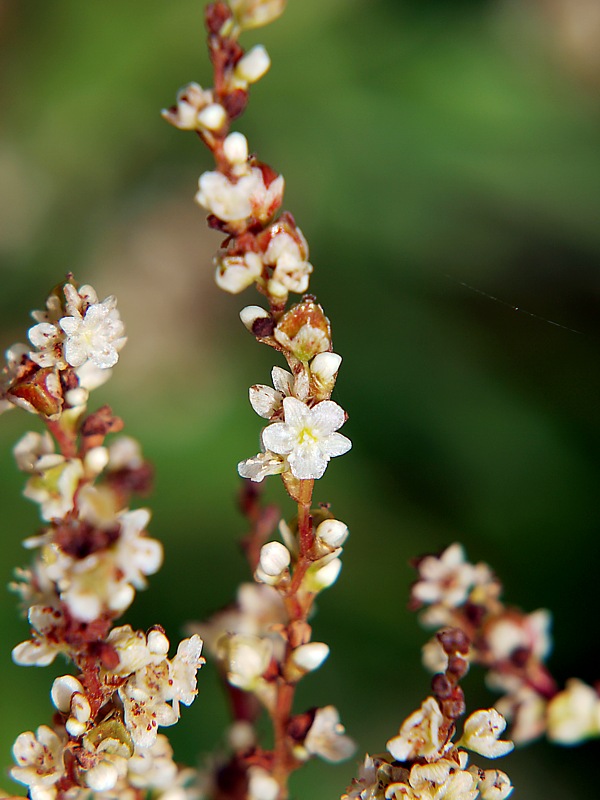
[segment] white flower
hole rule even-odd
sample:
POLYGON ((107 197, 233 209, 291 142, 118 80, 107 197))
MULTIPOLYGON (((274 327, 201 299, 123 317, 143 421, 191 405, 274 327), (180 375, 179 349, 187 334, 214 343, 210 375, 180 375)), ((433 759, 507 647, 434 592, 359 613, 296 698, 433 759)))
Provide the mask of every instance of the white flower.
POLYGON ((425 556, 418 565, 420 579, 412 588, 412 595, 414 599, 424 604, 439 603, 449 607, 455 607, 461 605, 466 599, 475 579, 475 570, 472 564, 466 561, 464 550, 460 544, 456 543, 450 546, 439 556, 425 556))
POLYGON ((128 762, 128 778, 131 785, 137 788, 154 789, 168 789, 175 785, 177 777, 177 766, 173 760, 173 751, 168 739, 165 735, 159 734, 151 748, 138 748, 128 762))
POLYGON ((506 720, 495 708, 485 710, 479 710, 470 715, 464 724, 463 734, 460 744, 473 751, 488 758, 496 758, 504 755, 513 750, 514 746, 513 742, 506 740, 500 740, 499 737, 506 728, 506 720))
POLYGON ((120 535, 116 545, 115 556, 116 565, 122 573, 124 579, 138 589, 145 588, 146 584, 145 576, 155 574, 163 563, 163 548, 160 542, 145 535, 145 529, 151 517, 149 509, 142 508, 122 513, 119 517, 121 528, 120 535))
POLYGON ((40 504, 40 510, 42 518, 47 521, 58 518, 63 518, 73 507, 74 496, 80 481, 84 474, 84 469, 81 460, 77 459, 64 460, 62 456, 45 455, 41 457, 36 464, 37 468, 41 470, 41 474, 35 475, 28 481, 23 492, 24 496, 40 504))
POLYGON ((239 178, 236 183, 232 183, 225 175, 218 171, 206 172, 199 178, 199 190, 195 197, 196 202, 224 222, 230 222, 243 221, 252 215, 252 195, 261 188, 262 180, 262 174, 259 169, 254 168, 247 174, 239 178))
POLYGON ((218 129, 226 119, 226 112, 220 107, 222 112, 220 124, 213 127, 207 125, 201 126, 199 116, 213 104, 213 93, 209 90, 203 90, 201 86, 196 83, 190 83, 182 88, 177 95, 177 102, 175 108, 167 110, 163 110, 162 114, 165 119, 177 128, 184 130, 193 130, 199 127, 207 127, 211 129, 218 129))
POLYGON ((33 631, 34 637, 30 640, 24 641, 13 648, 12 655, 13 661, 17 664, 24 665, 47 666, 53 662, 57 654, 66 649, 64 645, 56 643, 62 639, 56 630, 64 626, 64 619, 61 612, 52 607, 34 604, 30 606, 28 613, 28 619, 33 631))
POLYGON ((56 466, 64 462, 64 456, 55 453, 54 441, 48 431, 41 434, 34 432, 29 432, 22 437, 13 448, 13 452, 18 468, 22 471, 30 473, 41 472, 52 466, 56 466))
POLYGON ((99 303, 89 305, 84 315, 66 316, 59 320, 59 325, 66 335, 64 346, 64 356, 68 364, 74 367, 80 367, 88 360, 101 370, 113 367, 118 361, 118 354, 127 340, 123 337, 124 327, 116 307, 116 299, 112 296, 99 303))
POLYGON ((284 397, 292 395, 294 385, 294 379, 290 372, 276 366, 272 370, 272 379, 274 388, 264 385, 255 385, 250 388, 249 393, 249 399, 253 409, 258 415, 266 419, 271 419, 275 413, 281 409, 284 397))
POLYGON ((490 650, 492 657, 497 661, 508 659, 517 650, 523 650, 541 660, 545 659, 550 651, 552 642, 550 636, 551 616, 549 611, 545 609, 539 609, 527 615, 508 612, 494 620, 485 629, 486 643, 490 650))
POLYGON ((595 690, 578 679, 570 679, 566 685, 566 689, 559 693, 549 702, 547 714, 548 732, 548 737, 555 742, 568 745, 577 744, 589 738, 600 734, 600 698, 595 690))
POLYGON ((170 673, 169 689, 165 693, 166 699, 172 700, 174 710, 179 714, 179 703, 190 706, 197 694, 197 682, 196 673, 205 662, 201 655, 203 642, 199 635, 195 634, 192 637, 182 640, 178 646, 177 654, 170 663, 171 668, 170 673))
POLYGON ((443 721, 443 717, 437 702, 433 697, 429 697, 422 703, 421 707, 407 718, 402 725, 398 735, 388 741, 386 747, 395 760, 404 762, 422 758, 429 762, 437 760, 442 753, 446 743, 440 736, 440 727, 443 721))
MULTIPOLYGON (((64 773, 63 754, 63 743, 56 733, 47 726, 41 725, 37 730, 35 735, 31 732, 22 733, 17 738, 13 747, 13 754, 17 765, 11 769, 11 775, 13 779, 30 787, 32 792, 38 787, 52 787, 64 773)), ((54 796, 48 793, 47 797, 54 796)))
POLYGON ((252 691, 256 689, 271 660, 273 652, 273 644, 270 639, 247 635, 232 635, 221 638, 218 647, 219 657, 225 666, 228 680, 232 685, 247 691, 252 691))
POLYGON ((294 237, 284 230, 277 233, 271 238, 264 257, 266 263, 275 267, 272 280, 269 284, 269 290, 275 289, 274 294, 285 294, 289 291, 297 293, 303 293, 308 289, 309 277, 313 270, 312 265, 307 261, 308 255, 308 245, 300 229, 294 228, 294 237), (284 291, 279 291, 270 284, 277 283, 282 285, 284 291))
POLYGON ((243 255, 219 255, 215 260, 216 265, 215 280, 219 288, 232 294, 238 294, 253 284, 262 275, 263 264, 261 258, 257 253, 250 251, 243 255))
POLYGON ((483 774, 483 778, 475 774, 475 768, 471 768, 475 776, 478 780, 477 788, 479 789, 481 800, 505 800, 513 791, 513 787, 509 778, 505 773, 499 770, 486 770, 483 774))
POLYGON ((323 401, 310 408, 299 400, 290 396, 283 399, 284 422, 272 424, 263 431, 263 441, 267 449, 281 455, 286 455, 293 475, 299 479, 319 479, 323 474, 331 457, 342 455, 351 449, 351 441, 337 431, 345 422, 346 415, 342 408, 332 401, 323 401))
MULTIPOLYGON (((356 745, 352 739, 346 735, 337 710, 334 706, 330 705, 317 710, 312 724, 307 734, 303 744, 304 749, 308 755, 316 755, 332 763, 338 763, 351 757, 356 752, 356 745)), ((302 758, 302 753, 299 749, 298 755, 302 758)))

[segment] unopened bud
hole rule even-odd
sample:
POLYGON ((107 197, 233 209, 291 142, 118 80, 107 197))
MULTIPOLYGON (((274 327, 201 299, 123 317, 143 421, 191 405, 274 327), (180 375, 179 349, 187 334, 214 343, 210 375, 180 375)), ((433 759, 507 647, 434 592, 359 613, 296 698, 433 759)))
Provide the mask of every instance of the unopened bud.
POLYGON ((306 577, 307 587, 310 591, 317 592, 323 589, 328 588, 334 584, 338 577, 342 567, 342 563, 339 558, 335 558, 313 572, 309 571, 306 577))
POLYGON ((55 679, 52 685, 51 692, 51 698, 54 705, 58 710, 64 713, 70 711, 71 705, 71 699, 74 693, 78 692, 81 693, 84 691, 82 685, 78 679, 71 675, 64 675, 55 679))
POLYGON ((264 76, 270 67, 271 63, 270 58, 264 46, 260 45, 256 45, 243 56, 237 64, 235 68, 235 77, 239 80, 246 83, 254 83, 264 76))
POLYGON ((338 354, 331 352, 323 352, 316 355, 310 365, 311 374, 324 384, 329 382, 334 378, 338 371, 341 364, 342 358, 338 354))
POLYGON ((154 629, 149 632, 147 638, 147 644, 151 653, 161 655, 167 655, 169 648, 169 641, 166 635, 161 630, 154 629))
POLYGON ((248 330, 256 336, 263 336, 272 335, 273 331, 274 325, 271 315, 264 308, 253 305, 243 308, 240 312, 240 319, 248 330))
POLYGON ((198 112, 197 119, 200 125, 208 130, 215 131, 220 129, 225 123, 227 118, 227 114, 224 107, 217 103, 211 103, 198 112))
POLYGON ((80 692, 75 692, 71 700, 71 715, 80 722, 86 722, 90 719, 91 713, 91 709, 90 704, 86 696, 80 692))
POLYGON ((286 4, 286 0, 230 0, 230 5, 239 26, 245 29, 257 28, 268 24, 276 19, 282 14, 286 4))
POLYGON ((292 659, 295 665, 305 672, 310 672, 318 669, 328 656, 330 651, 327 644, 320 642, 311 642, 300 646, 293 651, 292 655, 292 659))
POLYGON ((281 575, 285 569, 289 566, 291 557, 287 548, 282 544, 278 542, 270 542, 262 546, 260 553, 259 567, 268 577, 277 577, 281 575))
POLYGON ((331 548, 336 548, 341 547, 347 538, 349 533, 348 528, 343 522, 333 519, 327 519, 320 524, 316 530, 316 536, 325 544, 331 548))
POLYGON ((99 475, 107 465, 109 460, 109 453, 106 447, 99 446, 91 449, 86 453, 84 460, 84 466, 85 472, 89 475, 99 475))
POLYGON ((224 153, 228 161, 232 164, 245 164, 248 159, 248 143, 246 137, 241 133, 237 132, 233 132, 226 137, 223 143, 223 147, 224 153))
POLYGON ((65 728, 70 735, 75 738, 80 737, 86 731, 87 727, 86 723, 79 720, 74 717, 69 717, 65 724, 65 728))

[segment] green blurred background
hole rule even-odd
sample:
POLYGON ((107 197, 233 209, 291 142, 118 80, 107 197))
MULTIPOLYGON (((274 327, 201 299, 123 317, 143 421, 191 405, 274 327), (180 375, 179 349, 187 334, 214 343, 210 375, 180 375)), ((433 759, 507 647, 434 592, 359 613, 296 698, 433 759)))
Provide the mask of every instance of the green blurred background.
MULTIPOLYGON (((300 688, 300 706, 335 703, 361 751, 377 752, 429 690, 419 651, 427 636, 406 609, 412 556, 461 540, 472 559, 489 561, 505 581, 507 599, 527 609, 548 607, 554 612, 556 645, 550 664, 558 678, 597 679, 599 426, 597 361, 600 239, 600 7, 597 0, 293 0, 279 22, 246 37, 266 44, 274 69, 253 91, 249 111, 239 125, 261 157, 283 172, 287 181, 286 203, 311 243, 312 286, 333 322, 335 350, 345 357, 335 397, 351 415, 344 431, 356 442, 350 455, 333 463, 315 492, 351 527, 340 582, 320 599, 314 636, 331 644, 330 660, 300 688)), ((225 297, 213 284, 210 260, 220 238, 205 229, 203 212, 192 201, 198 176, 211 162, 195 138, 163 123, 157 113, 188 80, 210 83, 202 29, 202 4, 194 0, 26 0, 0 0, 0 228, 2 348, 24 339, 29 313, 68 269, 103 295, 116 293, 130 338, 112 381, 95 394, 95 403, 111 403, 157 468, 151 532, 165 543, 166 564, 124 618, 138 627, 160 622, 175 641, 187 620, 201 618, 229 601, 246 573, 236 542, 245 527, 235 508, 236 461, 255 453, 260 422, 247 403, 247 385, 268 381, 273 355, 254 345, 236 315, 254 296, 225 297)), ((29 634, 12 595, 0 593, 2 635, 0 762, 8 766, 13 739, 50 719, 49 685, 64 663, 40 670, 14 667, 9 649, 29 634)), ((597 742, 572 751, 539 743, 504 760, 521 799, 567 800, 596 796, 597 742)), ((31 416, 15 412, 1 419, 2 586, 29 557, 19 543, 40 526, 35 508, 20 496, 23 478, 12 465, 11 447, 24 430, 40 428, 31 416)), ((209 666, 200 675, 200 696, 171 733, 177 757, 190 763, 217 743, 227 714, 209 666)), ((356 768, 313 763, 294 779, 293 796, 321 800, 338 797, 356 768)), ((476 670, 467 679, 469 707, 492 703, 476 670)), ((285 502, 276 478, 267 492, 285 502)), ((0 786, 14 788, 3 769, 0 786)))

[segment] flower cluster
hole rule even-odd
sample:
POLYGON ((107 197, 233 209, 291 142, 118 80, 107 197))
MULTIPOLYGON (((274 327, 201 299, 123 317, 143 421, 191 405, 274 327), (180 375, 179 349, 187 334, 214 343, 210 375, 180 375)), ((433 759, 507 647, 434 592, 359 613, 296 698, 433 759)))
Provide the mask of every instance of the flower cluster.
POLYGON ((306 293, 313 270, 307 241, 291 214, 282 210, 284 179, 276 170, 251 155, 246 137, 230 127, 246 105, 249 87, 266 73, 271 61, 261 45, 245 53, 238 40, 241 31, 273 21, 283 10, 284 0, 241 0, 209 4, 205 13, 209 47, 214 71, 214 88, 204 89, 194 83, 183 88, 165 118, 177 128, 195 131, 215 156, 215 169, 200 176, 196 202, 209 213, 208 224, 226 235, 215 260, 217 286, 236 294, 254 285, 269 306, 249 305, 241 311, 242 322, 255 338, 282 355, 288 367, 274 366, 271 385, 253 385, 248 393, 253 410, 267 422, 260 435, 260 453, 239 463, 239 474, 250 481, 245 489, 243 507, 252 529, 244 544, 256 584, 242 585, 235 605, 190 628, 205 637, 209 653, 217 660, 232 706, 235 726, 254 725, 262 708, 271 717, 275 743, 271 750, 263 749, 255 735, 232 739, 227 760, 218 764, 209 783, 215 796, 222 796, 225 777, 249 797, 285 799, 289 774, 314 755, 335 762, 351 756, 355 745, 345 734, 333 705, 294 714, 293 702, 296 685, 302 677, 320 667, 330 652, 326 643, 313 641, 309 619, 317 593, 333 584, 340 573, 342 545, 349 531, 326 507, 312 508, 313 482, 322 477, 331 458, 347 453, 352 442, 338 431, 346 421, 346 412, 331 398, 342 359, 333 350, 330 322, 314 296, 306 293), (260 505, 256 485, 269 475, 281 475, 285 489, 298 506, 296 518, 279 524, 282 541, 269 540, 280 515, 260 505), (288 307, 289 293, 304 295, 288 307))
POLYGON ((500 738, 506 726, 505 720, 495 709, 477 710, 464 721, 462 737, 455 743, 456 721, 464 712, 464 698, 458 682, 468 669, 467 653, 468 641, 460 631, 447 628, 438 638, 438 644, 448 663, 446 670, 437 674, 431 684, 435 695, 429 697, 402 724, 398 734, 387 742, 387 754, 375 757, 366 756, 358 778, 354 780, 342 800, 488 800, 504 800, 512 791, 511 782, 504 772, 494 769, 484 770, 476 766, 467 767, 468 755, 464 748, 490 759, 506 755, 514 748, 512 742, 500 738))
MULTIPOLYGON (((486 668, 486 681, 491 689, 504 692, 496 706, 511 722, 511 736, 518 743, 528 742, 546 733, 551 740, 563 744, 573 744, 600 735, 600 696, 596 690, 576 679, 569 681, 565 690, 560 691, 544 663, 551 650, 550 615, 544 608, 527 614, 516 608, 505 605, 501 599, 502 585, 486 563, 472 564, 467 561, 462 546, 453 544, 438 555, 429 555, 417 560, 416 565, 419 577, 412 586, 411 598, 413 609, 423 608, 420 621, 427 627, 438 628, 453 626, 463 631, 470 641, 469 660, 486 668)), ((445 665, 445 657, 435 637, 424 647, 424 662, 434 673, 445 665)))
POLYGON ((37 323, 28 330, 28 337, 32 347, 20 343, 12 346, 6 353, 7 365, 4 370, 0 390, 0 411, 16 405, 51 420, 57 420, 62 413, 85 405, 89 391, 104 383, 110 376, 110 370, 118 361, 119 353, 126 341, 123 324, 117 311, 115 298, 111 296, 100 302, 94 289, 88 285, 78 287, 70 274, 66 282, 55 289, 47 298, 46 309, 32 314, 37 323))
POLYGON ((88 414, 89 391, 107 380, 125 340, 114 297, 100 303, 92 286, 78 287, 70 276, 48 296, 45 312, 33 312, 37 323, 28 331, 33 350, 18 344, 9 350, 3 385, 4 404, 24 407, 44 419, 47 431, 26 433, 13 449, 17 466, 28 476, 24 495, 37 504, 45 527, 37 534, 25 540, 24 546, 36 553, 30 568, 19 570, 12 588, 19 594, 31 628, 31 637, 13 648, 13 660, 20 665, 48 666, 60 653, 74 664, 78 675, 65 675, 55 680, 51 694, 56 711, 52 727, 41 725, 36 732, 21 733, 14 745, 13 779, 28 786, 34 800, 86 800, 92 793, 103 800, 140 797, 140 790, 153 790, 154 796, 167 798, 175 786, 181 788, 178 797, 194 797, 184 788, 190 774, 180 772, 173 761, 171 748, 157 727, 173 725, 180 717, 180 704, 189 705, 196 695, 196 672, 203 663, 201 638, 196 634, 180 643, 174 658, 168 659, 169 641, 159 625, 146 633, 112 625, 162 564, 162 544, 148 536, 149 509, 129 507, 133 495, 149 491, 153 474, 136 441, 127 436, 107 437, 122 430, 122 421, 106 406, 88 414))

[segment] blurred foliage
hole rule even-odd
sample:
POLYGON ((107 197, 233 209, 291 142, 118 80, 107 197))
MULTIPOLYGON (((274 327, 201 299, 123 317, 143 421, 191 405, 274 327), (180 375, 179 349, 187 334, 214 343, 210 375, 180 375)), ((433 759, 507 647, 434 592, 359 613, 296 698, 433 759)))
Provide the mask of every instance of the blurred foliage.
MULTIPOLYGON (((336 348, 345 358, 335 398, 351 413, 346 431, 356 443, 351 455, 334 463, 316 491, 352 529, 339 585, 322 596, 314 636, 332 644, 330 661, 301 687, 301 704, 335 703, 361 750, 377 751, 427 692, 428 679, 418 662, 425 635, 406 609, 411 557, 460 539, 473 559, 489 561, 505 581, 507 599, 527 609, 552 608, 557 642, 550 664, 558 678, 598 679, 595 645, 599 459, 598 373, 595 369, 599 338, 600 79, 589 37, 570 38, 567 20, 590 5, 566 1, 293 0, 279 22, 246 38, 267 45, 274 69, 255 90, 241 128, 260 155, 287 176, 287 203, 310 241, 315 291, 333 322, 336 348)), ((131 338, 112 382, 97 392, 96 403, 110 402, 157 467, 151 532, 165 543, 166 565, 124 619, 143 628, 160 621, 174 641, 186 620, 201 617, 227 602, 246 573, 235 543, 244 526, 235 509, 235 462, 255 452, 259 425, 244 396, 248 384, 267 381, 272 355, 255 347, 237 320, 237 311, 253 297, 220 297, 212 283, 210 258, 218 242, 192 201, 196 178, 210 163, 193 136, 172 130, 157 114, 190 79, 208 83, 209 70, 203 44, 201 3, 190 0, 109 0, 99 3, 0 0, 0 232, 2 345, 24 339, 28 313, 69 268, 103 294, 116 293, 131 338)), ((8 651, 28 633, 15 613, 15 597, 0 597, 3 638, 0 752, 6 765, 15 736, 50 719, 49 684, 65 665, 39 670, 13 667, 8 651)), ((534 800, 594 796, 596 785, 587 761, 598 745, 568 751, 540 743, 504 761, 519 796, 534 800)), ((37 420, 15 412, 0 422, 3 528, 2 585, 27 558, 19 543, 39 526, 34 509, 18 496, 23 482, 12 465, 10 446, 37 420)), ((200 676, 200 697, 172 732, 178 758, 191 762, 216 744, 227 715, 209 667, 200 676)), ((354 774, 354 765, 311 764, 294 782, 295 797, 335 798, 354 774)), ((467 681, 470 706, 492 703, 475 672, 467 681)), ((266 491, 292 513, 275 478, 266 491)), ((583 15, 577 31, 593 30, 583 15)))

